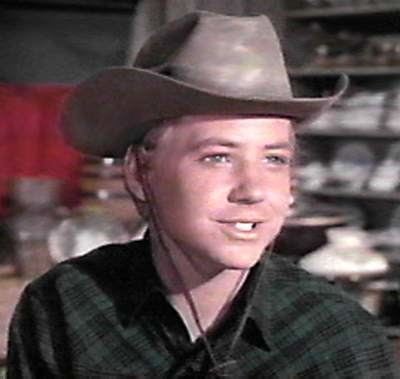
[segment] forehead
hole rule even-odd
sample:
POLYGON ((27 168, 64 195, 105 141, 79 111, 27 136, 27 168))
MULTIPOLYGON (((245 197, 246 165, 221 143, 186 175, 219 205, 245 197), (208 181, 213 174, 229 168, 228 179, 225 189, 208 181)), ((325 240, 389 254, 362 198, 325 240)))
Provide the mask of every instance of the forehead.
POLYGON ((211 137, 222 137, 226 139, 239 140, 243 142, 260 142, 264 143, 268 140, 291 140, 292 132, 292 121, 286 118, 276 117, 254 116, 217 116, 211 115, 209 116, 186 116, 181 118, 168 121, 164 124, 165 130, 163 134, 163 142, 168 143, 193 143, 199 140, 208 139, 211 137))

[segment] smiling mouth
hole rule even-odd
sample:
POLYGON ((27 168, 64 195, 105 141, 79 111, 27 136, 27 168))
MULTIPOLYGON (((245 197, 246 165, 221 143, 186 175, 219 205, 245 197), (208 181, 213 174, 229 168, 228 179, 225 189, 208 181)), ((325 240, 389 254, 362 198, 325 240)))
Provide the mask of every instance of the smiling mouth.
POLYGON ((235 227, 233 228, 237 229, 239 231, 245 232, 249 232, 255 229, 257 225, 257 223, 253 222, 235 222, 231 224, 235 227))
POLYGON ((221 224, 231 227, 238 232, 247 233, 254 231, 261 222, 259 221, 238 221, 235 220, 231 221, 220 221, 221 224))
POLYGON ((260 233, 257 229, 259 222, 242 221, 238 221, 226 221, 220 222, 221 229, 224 234, 229 240, 242 241, 248 242, 258 240, 260 237, 260 233))

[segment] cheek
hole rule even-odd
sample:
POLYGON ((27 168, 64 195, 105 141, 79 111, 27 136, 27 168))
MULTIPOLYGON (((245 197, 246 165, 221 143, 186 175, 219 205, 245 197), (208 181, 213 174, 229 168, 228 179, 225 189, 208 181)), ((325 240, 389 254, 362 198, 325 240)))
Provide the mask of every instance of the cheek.
POLYGON ((156 200, 158 207, 158 211, 162 214, 164 214, 163 218, 168 218, 169 221, 179 218, 180 219, 194 217, 195 214, 213 204, 215 205, 215 188, 218 188, 215 182, 210 180, 203 175, 199 175, 193 170, 182 170, 178 167, 173 169, 169 168, 165 168, 162 170, 155 170, 150 177, 150 184, 153 189, 153 194, 156 200))
POLYGON ((269 204, 274 211, 276 215, 285 217, 288 213, 290 208, 291 198, 290 194, 288 192, 287 194, 274 192, 275 193, 269 194, 268 199, 269 204))
POLYGON ((198 174, 195 172, 191 172, 181 184, 180 189, 180 198, 182 210, 184 212, 195 212, 199 215, 205 212, 217 209, 224 204, 224 200, 227 198, 228 186, 221 178, 214 175, 204 175, 204 173, 198 174))
POLYGON ((274 183, 270 183, 270 184, 266 190, 267 194, 268 202, 277 213, 282 213, 285 217, 289 210, 292 201, 291 180, 290 178, 286 178, 281 181, 278 181, 274 183))

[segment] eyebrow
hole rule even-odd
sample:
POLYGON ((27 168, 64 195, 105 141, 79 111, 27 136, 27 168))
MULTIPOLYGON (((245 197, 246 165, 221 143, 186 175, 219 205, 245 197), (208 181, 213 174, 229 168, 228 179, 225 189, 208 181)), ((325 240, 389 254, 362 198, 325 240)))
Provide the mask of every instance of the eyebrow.
MULTIPOLYGON (((215 146, 221 146, 231 148, 236 148, 240 146, 240 143, 225 139, 210 137, 212 138, 207 138, 194 143, 191 147, 192 150, 199 150, 206 147, 215 146)), ((264 145, 264 149, 268 150, 277 149, 293 149, 293 144, 286 142, 276 142, 264 145)))

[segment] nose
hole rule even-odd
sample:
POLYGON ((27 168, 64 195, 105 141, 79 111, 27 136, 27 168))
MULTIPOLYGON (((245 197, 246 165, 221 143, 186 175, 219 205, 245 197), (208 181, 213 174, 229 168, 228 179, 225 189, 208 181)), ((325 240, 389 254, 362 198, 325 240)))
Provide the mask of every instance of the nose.
POLYGON ((263 180, 263 175, 259 170, 256 165, 244 164, 233 173, 233 181, 234 185, 233 185, 228 197, 228 201, 233 203, 246 204, 255 204, 264 201, 265 194, 265 190, 263 180))

